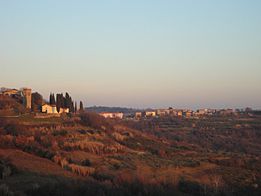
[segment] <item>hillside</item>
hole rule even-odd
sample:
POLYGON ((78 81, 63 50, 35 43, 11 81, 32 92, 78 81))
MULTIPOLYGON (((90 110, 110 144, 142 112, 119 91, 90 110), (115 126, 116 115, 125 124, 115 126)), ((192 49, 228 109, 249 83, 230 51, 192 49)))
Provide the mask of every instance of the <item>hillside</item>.
POLYGON ((104 112, 121 112, 125 114, 134 114, 136 112, 142 111, 142 110, 130 108, 120 107, 114 107, 98 106, 93 106, 91 107, 85 108, 86 111, 99 113, 104 112))
POLYGON ((144 121, 118 121, 108 120, 93 113, 85 113, 80 115, 57 118, 39 119, 30 114, 14 118, 8 117, 0 118, 0 155, 2 176, 0 190, 15 194, 36 195, 84 195, 174 195, 215 195, 219 194, 234 195, 260 195, 260 143, 260 118, 247 119, 239 118, 231 120, 227 119, 212 119, 190 120, 158 118, 160 119, 148 119, 144 121))
POLYGON ((0 116, 6 116, 11 115, 9 116, 15 115, 19 115, 23 113, 25 113, 26 110, 22 103, 22 98, 18 96, 12 98, 8 96, 0 94, 0 116))

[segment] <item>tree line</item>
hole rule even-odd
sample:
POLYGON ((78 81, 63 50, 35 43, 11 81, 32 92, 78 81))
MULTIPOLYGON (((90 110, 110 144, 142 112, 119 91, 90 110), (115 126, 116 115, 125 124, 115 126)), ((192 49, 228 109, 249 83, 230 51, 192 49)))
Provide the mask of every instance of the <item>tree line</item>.
MULTIPOLYGON (((54 93, 50 93, 49 100, 49 104, 51 105, 55 105, 57 109, 58 113, 60 110, 60 108, 69 108, 69 112, 73 113, 78 111, 77 103, 76 101, 74 102, 69 94, 69 93, 66 92, 64 97, 63 93, 60 93, 56 94, 56 98, 54 93)), ((81 100, 80 102, 80 106, 79 111, 83 111, 84 110, 83 106, 83 102, 81 100)))
MULTIPOLYGON (((55 95, 54 93, 50 93, 49 100, 49 104, 55 106, 56 106, 58 112, 60 112, 60 108, 69 108, 69 112, 74 113, 75 113, 78 111, 82 111, 84 110, 82 101, 80 101, 79 108, 78 110, 78 107, 77 102, 72 100, 72 97, 66 92, 64 96, 63 93, 59 93, 55 95)), ((37 112, 41 111, 41 108, 44 103, 44 101, 42 95, 37 92, 33 93, 32 94, 32 111, 37 112)))

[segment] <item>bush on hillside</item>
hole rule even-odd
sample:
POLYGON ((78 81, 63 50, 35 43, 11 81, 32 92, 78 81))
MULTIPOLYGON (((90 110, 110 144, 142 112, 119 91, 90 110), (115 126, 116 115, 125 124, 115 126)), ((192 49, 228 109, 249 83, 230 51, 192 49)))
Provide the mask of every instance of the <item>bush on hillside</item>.
POLYGON ((0 110, 5 111, 12 111, 16 113, 17 114, 25 113, 26 111, 25 107, 20 103, 18 99, 10 97, 11 96, 4 95, 0 95, 0 110))
POLYGON ((107 119, 95 113, 91 112, 81 113, 81 121, 84 125, 97 129, 109 130, 113 130, 113 124, 107 119))

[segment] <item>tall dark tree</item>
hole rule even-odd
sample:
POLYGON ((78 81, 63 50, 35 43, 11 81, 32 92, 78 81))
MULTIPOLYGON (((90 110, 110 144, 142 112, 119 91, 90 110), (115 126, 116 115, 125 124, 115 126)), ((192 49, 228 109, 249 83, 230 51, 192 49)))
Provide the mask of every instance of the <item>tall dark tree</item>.
POLYGON ((60 108, 64 107, 63 106, 63 95, 61 94, 56 94, 56 103, 57 111, 60 112, 60 108))
POLYGON ((42 95, 37 92, 33 92, 35 93, 32 93, 32 111, 36 112, 40 112, 41 111, 41 107, 43 103, 43 99, 42 95))
POLYGON ((50 106, 51 105, 55 105, 56 104, 55 99, 55 97, 53 93, 51 93, 49 99, 50 106))
POLYGON ((68 95, 70 94, 66 92, 64 102, 65 100, 65 105, 64 106, 65 108, 69 108, 69 112, 72 112, 73 114, 74 110, 74 104, 72 99, 70 95, 68 95))
POLYGON ((65 106, 66 108, 70 108, 71 104, 71 99, 70 95, 66 92, 65 97, 65 106))
POLYGON ((83 104, 82 100, 81 102, 80 100, 80 110, 81 112, 84 111, 83 104))
POLYGON ((77 102, 75 100, 74 112, 77 113, 77 102))
POLYGON ((75 108, 74 103, 70 95, 68 95, 70 94, 66 92, 65 96, 64 97, 62 93, 56 95, 56 103, 57 111, 60 112, 60 108, 68 108, 70 113, 71 111, 72 113, 75 112, 75 108))
POLYGON ((62 95, 64 94, 61 94, 62 102, 62 108, 66 108, 66 98, 62 95))
POLYGON ((74 104, 72 100, 71 98, 70 106, 69 110, 70 108, 70 112, 74 113, 75 111, 74 104))

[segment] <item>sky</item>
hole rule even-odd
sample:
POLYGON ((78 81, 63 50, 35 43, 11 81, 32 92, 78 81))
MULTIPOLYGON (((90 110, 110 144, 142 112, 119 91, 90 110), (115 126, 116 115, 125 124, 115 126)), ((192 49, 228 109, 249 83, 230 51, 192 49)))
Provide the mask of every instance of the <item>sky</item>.
POLYGON ((43 1, 27 0, 0 0, 0 86, 13 88, 30 87, 47 98, 50 92, 58 93, 67 91, 77 101, 82 100, 85 106, 99 105, 114 106, 123 106, 137 108, 165 108, 171 106, 175 108, 238 108, 249 107, 261 109, 261 0, 255 0, 152 0, 102 0, 98 1, 80 0, 47 0, 43 1))

